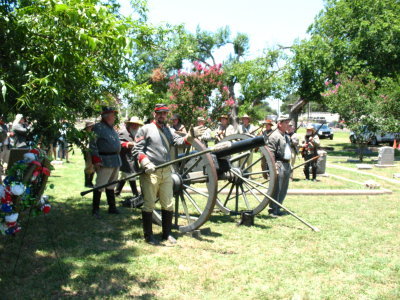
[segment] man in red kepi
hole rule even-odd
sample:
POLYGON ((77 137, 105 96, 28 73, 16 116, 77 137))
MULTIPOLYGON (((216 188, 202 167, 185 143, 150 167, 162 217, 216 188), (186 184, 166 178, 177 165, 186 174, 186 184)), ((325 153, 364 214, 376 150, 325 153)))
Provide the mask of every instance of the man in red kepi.
POLYGON ((141 187, 144 199, 144 204, 142 208, 142 214, 144 237, 146 242, 153 245, 158 244, 153 235, 152 226, 152 215, 157 197, 161 205, 162 225, 162 239, 173 244, 177 242, 171 235, 173 214, 173 184, 171 174, 171 166, 157 169, 155 167, 171 160, 170 153, 170 148, 174 146, 187 144, 190 145, 193 141, 195 136, 202 136, 204 129, 201 127, 196 127, 190 130, 188 134, 183 137, 174 133, 167 124, 167 120, 169 109, 165 104, 157 104, 154 111, 154 121, 141 127, 135 137, 134 154, 137 158, 140 166, 146 173, 140 176, 141 187))
MULTIPOLYGON (((114 130, 115 116, 117 112, 113 107, 102 107, 101 121, 95 124, 93 128, 96 138, 90 142, 90 149, 92 157, 92 161, 96 172, 96 182, 95 187, 103 185, 118 179, 118 175, 121 164, 120 154, 121 146, 118 133, 114 130)), ((109 207, 108 212, 111 214, 118 214, 119 212, 116 207, 114 190, 116 185, 109 185, 105 190, 109 207)), ((93 190, 93 205, 92 214, 99 219, 99 208, 102 191, 105 189, 93 190)))

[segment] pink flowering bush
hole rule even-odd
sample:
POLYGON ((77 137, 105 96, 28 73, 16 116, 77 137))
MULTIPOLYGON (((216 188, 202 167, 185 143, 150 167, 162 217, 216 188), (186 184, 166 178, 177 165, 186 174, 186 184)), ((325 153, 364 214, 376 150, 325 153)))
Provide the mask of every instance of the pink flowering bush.
POLYGON ((190 126, 196 124, 197 117, 203 117, 207 120, 216 120, 219 114, 228 114, 235 102, 229 95, 229 89, 224 84, 224 73, 221 64, 210 66, 206 66, 200 62, 194 61, 191 72, 179 71, 177 75, 171 76, 168 85, 168 91, 170 104, 170 108, 173 113, 179 113, 181 116, 185 125, 190 126))
POLYGON ((336 81, 329 80, 325 81, 326 91, 321 94, 325 102, 332 112, 339 113, 341 118, 345 121, 349 129, 355 133, 356 142, 360 147, 360 158, 362 161, 362 149, 370 142, 373 137, 372 133, 382 128, 381 126, 384 121, 382 117, 382 104, 387 102, 387 96, 379 94, 379 86, 373 77, 368 74, 362 74, 351 77, 345 74, 341 74, 337 73, 336 81))

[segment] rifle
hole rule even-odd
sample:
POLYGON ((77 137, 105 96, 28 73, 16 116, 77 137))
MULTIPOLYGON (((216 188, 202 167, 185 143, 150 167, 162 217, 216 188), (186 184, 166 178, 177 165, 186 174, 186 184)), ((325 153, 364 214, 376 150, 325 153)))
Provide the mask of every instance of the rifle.
POLYGON ((319 156, 321 155, 318 155, 308 160, 303 163, 300 164, 295 167, 292 168, 291 171, 292 172, 296 169, 307 164, 308 163, 321 157, 319 156))
MULTIPOLYGON (((215 151, 219 151, 224 149, 230 147, 231 143, 232 142, 225 142, 214 146, 213 148, 209 148, 205 150, 188 155, 182 157, 159 165, 154 169, 158 169, 166 167, 182 161, 184 161, 195 157, 215 151)), ((121 180, 116 180, 105 184, 100 186, 95 187, 91 189, 84 191, 81 192, 80 195, 83 196, 89 193, 118 183, 122 181, 128 181, 140 175, 145 174, 144 170, 142 170, 127 177, 121 180)))
POLYGON ((319 130, 320 130, 325 123, 323 122, 318 128, 313 135, 311 135, 305 147, 301 147, 300 150, 302 157, 305 157, 305 151, 307 150, 309 142, 317 135, 318 135, 319 130))

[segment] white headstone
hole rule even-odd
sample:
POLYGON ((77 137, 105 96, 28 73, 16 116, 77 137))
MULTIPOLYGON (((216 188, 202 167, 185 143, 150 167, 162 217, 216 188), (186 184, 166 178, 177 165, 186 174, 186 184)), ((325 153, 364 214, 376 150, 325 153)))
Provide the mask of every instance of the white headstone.
POLYGON ((318 150, 318 155, 320 156, 317 161, 317 174, 324 174, 326 169, 327 156, 327 152, 323 150, 318 150))
POLYGON ((394 163, 394 149, 391 147, 389 147, 385 146, 387 147, 382 147, 379 149, 378 160, 378 165, 393 165, 394 163))

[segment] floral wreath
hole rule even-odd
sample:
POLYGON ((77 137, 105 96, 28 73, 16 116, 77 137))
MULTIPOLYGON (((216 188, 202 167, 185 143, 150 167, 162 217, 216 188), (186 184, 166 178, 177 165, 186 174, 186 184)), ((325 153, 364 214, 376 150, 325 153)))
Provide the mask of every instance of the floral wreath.
POLYGON ((51 206, 48 202, 46 196, 42 196, 43 189, 50 174, 50 167, 46 167, 43 162, 48 161, 44 153, 37 149, 33 149, 23 155, 23 159, 14 163, 12 167, 7 170, 7 175, 0 187, 0 197, 1 201, 0 214, 0 232, 5 235, 14 235, 22 230, 18 222, 20 214, 29 208, 31 214, 36 215, 40 213, 46 214, 50 212, 51 206))

